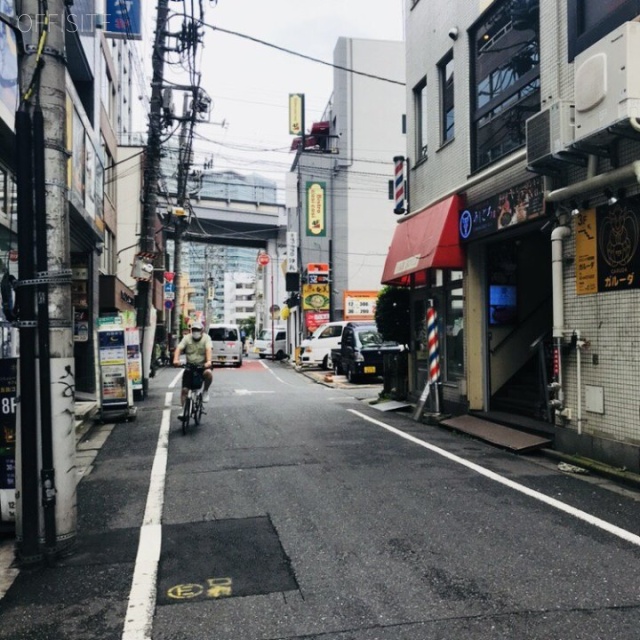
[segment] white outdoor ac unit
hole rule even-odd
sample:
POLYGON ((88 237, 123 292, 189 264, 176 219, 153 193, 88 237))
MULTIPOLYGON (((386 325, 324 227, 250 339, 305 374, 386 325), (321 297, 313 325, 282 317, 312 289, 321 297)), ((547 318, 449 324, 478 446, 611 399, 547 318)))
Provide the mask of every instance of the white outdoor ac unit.
POLYGON ((580 54, 575 59, 575 109, 576 141, 586 141, 607 130, 611 126, 627 120, 631 117, 640 117, 640 22, 626 22, 580 54))
POLYGON ((574 139, 574 104, 564 100, 558 100, 544 108, 526 121, 526 139, 527 161, 528 166, 534 169, 554 164, 557 160, 561 160, 563 153, 568 151, 574 139))

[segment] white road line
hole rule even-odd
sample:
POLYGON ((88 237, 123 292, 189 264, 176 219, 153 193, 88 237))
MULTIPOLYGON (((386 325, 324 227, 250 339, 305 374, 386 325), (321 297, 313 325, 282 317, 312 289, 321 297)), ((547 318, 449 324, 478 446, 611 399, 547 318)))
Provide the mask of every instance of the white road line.
POLYGON ((174 378, 168 386, 168 388, 175 388, 178 382, 181 378, 183 374, 183 372, 182 371, 178 371, 178 372, 174 378))
POLYGON ((430 444, 385 423, 368 416, 355 410, 349 409, 348 411, 407 440, 412 442, 456 463, 466 467, 485 477, 501 484, 581 520, 591 525, 601 529, 634 545, 640 546, 640 536, 635 534, 544 494, 529 488, 438 447, 430 444))
POLYGON ((143 523, 141 529, 138 549, 123 631, 122 640, 150 640, 152 636, 152 622, 155 609, 158 566, 160 556, 162 535, 161 521, 164 499, 164 493, 168 452, 168 441, 172 398, 173 394, 170 392, 165 395, 165 408, 163 413, 151 475, 143 523))

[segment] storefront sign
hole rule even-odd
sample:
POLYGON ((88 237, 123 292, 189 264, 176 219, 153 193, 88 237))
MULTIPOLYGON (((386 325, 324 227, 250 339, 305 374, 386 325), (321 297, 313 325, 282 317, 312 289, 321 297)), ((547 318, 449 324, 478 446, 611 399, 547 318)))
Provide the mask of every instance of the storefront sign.
POLYGON ((322 311, 330 309, 330 293, 328 284, 306 284, 302 286, 303 310, 307 310, 322 311))
POLYGON ((598 288, 597 269, 596 210, 594 209, 582 211, 576 219, 576 291, 578 295, 597 293, 598 288))
POLYGON ((345 291, 343 295, 344 320, 374 320, 375 316, 375 312, 378 296, 378 291, 345 291))
POLYGON ((576 219, 576 286, 578 294, 600 293, 640 288, 640 197, 633 197, 611 206, 605 205, 593 210, 582 212, 576 219))
POLYGON ((326 237, 326 182, 306 182, 306 189, 307 217, 306 236, 326 237))
POLYGON ((461 241, 468 241, 500 231, 542 216, 544 212, 543 184, 541 177, 536 177, 485 200, 460 212, 459 225, 459 233, 461 241))
POLYGON ((325 312, 307 311, 305 314, 305 326, 307 334, 311 334, 319 327, 323 324, 329 322, 329 312, 325 312))
POLYGON ((289 94, 289 133, 293 135, 300 135, 303 131, 304 107, 304 94, 289 94))

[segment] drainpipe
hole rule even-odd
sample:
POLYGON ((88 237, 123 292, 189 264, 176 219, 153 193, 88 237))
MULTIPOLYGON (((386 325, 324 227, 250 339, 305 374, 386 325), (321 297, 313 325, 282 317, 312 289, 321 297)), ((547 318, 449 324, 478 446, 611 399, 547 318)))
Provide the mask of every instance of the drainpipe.
POLYGON ((569 236, 571 232, 568 226, 563 225, 555 228, 551 234, 552 250, 552 280, 553 302, 553 337, 555 344, 557 363, 557 379, 551 388, 557 391, 557 399, 552 402, 552 406, 558 409, 562 408, 564 396, 562 384, 562 341, 564 333, 564 315, 563 256, 563 240, 569 236))

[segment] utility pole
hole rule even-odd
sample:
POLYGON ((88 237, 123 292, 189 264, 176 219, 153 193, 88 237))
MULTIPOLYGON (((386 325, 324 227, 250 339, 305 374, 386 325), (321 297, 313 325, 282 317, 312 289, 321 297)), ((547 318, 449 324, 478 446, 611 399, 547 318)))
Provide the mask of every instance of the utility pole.
MULTIPOLYGON (((186 91, 183 95, 183 106, 178 165, 177 200, 178 210, 183 211, 183 215, 175 216, 174 253, 175 311, 172 317, 172 333, 176 338, 176 347, 181 338, 180 331, 180 320, 182 316, 182 297, 183 293, 182 272, 182 250, 183 244, 182 237, 188 225, 189 217, 185 209, 187 202, 187 184, 192 152, 191 143, 195 114, 195 108, 189 109, 190 95, 186 91)), ((195 103, 195 96, 197 88, 193 86, 193 100, 195 103)))
POLYGON ((42 14, 42 3, 37 0, 23 0, 19 28, 23 41, 19 56, 20 104, 16 117, 19 273, 18 290, 18 323, 21 347, 18 410, 17 484, 16 491, 17 512, 16 531, 18 557, 25 564, 41 561, 44 556, 50 563, 75 542, 77 520, 74 415, 74 375, 69 224, 67 190, 67 179, 65 71, 64 0, 49 0, 46 14, 42 14))
MULTIPOLYGON (((155 37, 152 58, 152 85, 144 177, 140 245, 140 252, 148 254, 156 255, 155 229, 157 223, 158 185, 160 174, 164 61, 167 34, 166 27, 169 13, 168 0, 158 0, 155 37)), ((143 360, 143 394, 145 398, 148 390, 150 367, 145 365, 152 355, 144 353, 145 331, 150 330, 150 309, 152 305, 152 295, 154 279, 153 274, 149 281, 138 280, 136 304, 137 312, 137 323, 140 328, 140 341, 143 360)))

